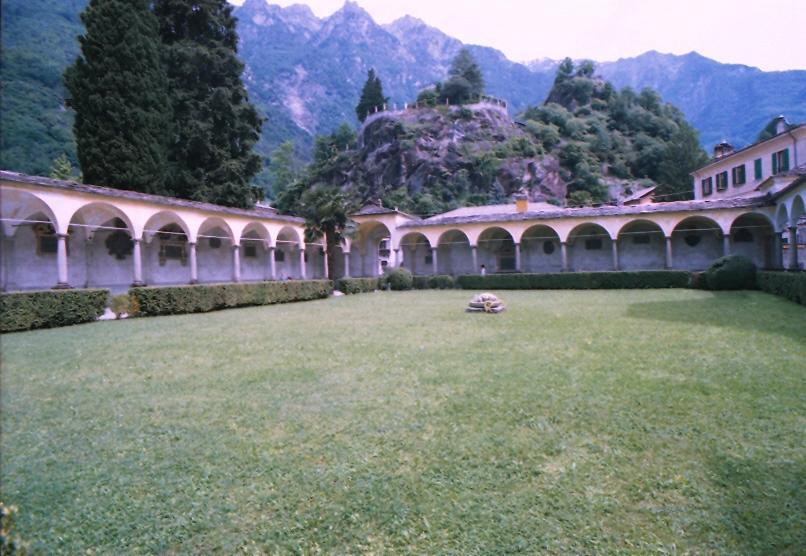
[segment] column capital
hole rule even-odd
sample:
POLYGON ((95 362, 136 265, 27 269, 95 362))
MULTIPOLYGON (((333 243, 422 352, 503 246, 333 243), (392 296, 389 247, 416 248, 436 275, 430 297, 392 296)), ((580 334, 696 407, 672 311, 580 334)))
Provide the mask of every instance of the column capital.
POLYGON ((65 239, 69 238, 69 234, 67 233, 56 233, 55 236, 60 239, 65 239))
POLYGON ((197 242, 188 241, 187 244, 188 246, 192 247, 196 247, 197 243, 197 242))

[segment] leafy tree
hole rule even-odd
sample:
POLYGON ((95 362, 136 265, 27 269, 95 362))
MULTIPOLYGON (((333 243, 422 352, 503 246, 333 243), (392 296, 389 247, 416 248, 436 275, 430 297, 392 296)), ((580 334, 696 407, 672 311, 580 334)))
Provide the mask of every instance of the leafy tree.
POLYGON ((160 36, 164 45, 164 64, 168 76, 173 117, 172 140, 169 145, 169 161, 172 169, 171 182, 174 193, 185 198, 239 207, 251 207, 263 192, 248 183, 260 170, 263 162, 252 150, 260 135, 262 121, 249 99, 242 80, 243 65, 236 56, 238 38, 231 6, 224 0, 154 0, 154 11, 159 20, 160 36))
POLYGON ((444 83, 441 94, 441 99, 446 100, 452 104, 461 104, 469 101, 472 97, 472 86, 464 77, 459 76, 453 77, 444 83))
POLYGON ((658 174, 659 185, 657 191, 658 195, 664 196, 660 199, 665 201, 691 198, 693 193, 690 172, 708 162, 708 156, 701 147, 697 131, 687 123, 679 126, 678 130, 672 137, 666 147, 663 160, 659 165, 658 174))
POLYGON ((316 184, 303 192, 297 205, 297 214, 305 219, 305 233, 307 242, 313 242, 322 237, 325 237, 325 250, 331 277, 334 268, 335 248, 339 246, 344 237, 352 232, 352 225, 347 215, 350 211, 350 206, 346 196, 338 187, 321 184, 316 184))
POLYGON ((165 74, 160 61, 161 48, 157 22, 146 0, 91 0, 81 17, 87 32, 79 38, 81 53, 73 65, 68 67, 64 75, 65 84, 71 96, 68 103, 75 111, 74 133, 76 138, 78 158, 84 179, 90 183, 150 193, 165 194, 171 191, 166 188, 167 146, 170 113, 165 74))
POLYGON ((574 65, 573 61, 570 57, 566 57, 560 64, 558 68, 554 83, 555 86, 562 82, 572 78, 574 74, 574 65))
POLYGON ((358 105, 356 107, 356 113, 359 120, 363 122, 370 113, 376 109, 381 109, 388 101, 388 97, 384 97, 382 83, 373 68, 368 71, 368 76, 362 91, 358 105))
POLYGON ((302 172, 301 162, 296 158, 294 142, 289 140, 284 142, 272 152, 269 162, 269 171, 272 182, 272 197, 277 198, 294 183, 300 179, 302 172))
POLYGON ((64 153, 57 157, 54 161, 49 174, 49 178, 64 180, 74 180, 75 176, 73 172, 73 166, 65 153, 64 153))
POLYGON ((477 96, 483 94, 484 90, 484 81, 482 73, 475 59, 467 48, 462 48, 452 62, 451 67, 449 71, 450 81, 458 78, 462 78, 469 84, 471 96, 477 96))

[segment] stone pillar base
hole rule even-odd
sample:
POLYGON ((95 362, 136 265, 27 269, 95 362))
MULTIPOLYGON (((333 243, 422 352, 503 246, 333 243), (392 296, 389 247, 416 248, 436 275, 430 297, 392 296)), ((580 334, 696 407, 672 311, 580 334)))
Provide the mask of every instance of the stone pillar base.
POLYGON ((56 290, 60 290, 73 289, 73 288, 69 283, 59 282, 52 289, 56 290))
POLYGON ((146 283, 142 281, 136 281, 131 284, 131 287, 145 287, 146 285, 146 283))
POLYGON ((196 279, 191 279, 189 282, 190 285, 195 285, 199 283, 200 282, 196 279))

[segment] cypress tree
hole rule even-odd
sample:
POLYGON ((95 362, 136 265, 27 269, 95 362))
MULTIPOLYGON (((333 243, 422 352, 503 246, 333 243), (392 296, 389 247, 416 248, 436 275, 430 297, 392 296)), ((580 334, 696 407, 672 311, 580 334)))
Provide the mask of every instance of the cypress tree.
POLYGON ((463 78, 470 86, 470 95, 475 96, 483 94, 484 90, 484 82, 482 72, 476 61, 468 49, 462 48, 452 62, 452 65, 449 71, 449 76, 453 79, 463 78))
POLYGON ((259 188, 252 187, 249 182, 261 169, 262 161, 252 150, 259 137, 262 121, 254 107, 250 102, 241 78, 244 66, 237 58, 237 35, 231 6, 224 0, 155 0, 154 9, 159 20, 160 34, 164 47, 164 65, 168 76, 174 125, 169 150, 169 160, 172 167, 171 185, 178 196, 236 207, 251 207, 262 194, 259 188))
POLYGON ((79 38, 81 53, 73 65, 65 71, 64 82, 71 97, 67 102, 76 112, 74 127, 78 158, 83 177, 88 183, 157 194, 171 193, 165 188, 166 150, 170 118, 166 76, 161 65, 157 20, 150 11, 147 0, 91 0, 81 17, 87 32, 79 38))
POLYGON ((356 107, 356 113, 359 120, 363 122, 366 118, 376 107, 379 109, 388 101, 388 97, 384 97, 382 85, 380 78, 376 74, 374 69, 370 69, 358 104, 356 107))

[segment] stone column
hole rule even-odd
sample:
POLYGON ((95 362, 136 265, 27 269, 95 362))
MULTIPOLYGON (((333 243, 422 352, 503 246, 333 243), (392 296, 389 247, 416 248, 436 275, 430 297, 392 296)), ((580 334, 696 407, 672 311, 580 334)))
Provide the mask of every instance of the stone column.
POLYGON ((233 271, 232 275, 233 279, 233 282, 241 282, 241 275, 240 252, 240 245, 232 245, 232 251, 233 271))
POLYGON ((665 262, 666 269, 672 269, 673 267, 672 237, 670 236, 665 238, 666 256, 666 264, 665 262))
POLYGON ((399 249, 399 255, 398 266, 400 267, 404 267, 405 265, 405 249, 402 245, 399 249))
POLYGON ((133 239, 133 281, 132 286, 136 287, 145 285, 145 282, 143 281, 141 248, 142 243, 142 239, 133 239))
POLYGON ((198 284, 198 272, 197 261, 196 242, 189 242, 188 245, 189 253, 190 275, 190 284, 198 284))
POLYGON ((478 264, 477 247, 478 246, 471 246, 472 262, 474 270, 475 273, 479 273, 480 275, 480 268, 478 264))
POLYGON ((0 229, 0 241, 3 245, 0 249, 0 291, 7 291, 8 274, 7 269, 7 261, 11 248, 12 250, 11 243, 2 232, 0 229))
POLYGON ((727 257, 730 253, 731 247, 730 239, 730 235, 729 233, 727 234, 723 234, 723 255, 727 257))
POLYGON ((92 251, 91 247, 93 242, 93 237, 88 237, 84 244, 84 257, 85 277, 84 288, 89 288, 91 283, 90 275, 91 271, 92 263, 92 251))
POLYGON ((328 257, 328 252, 326 248, 327 247, 323 247, 323 265, 324 277, 325 279, 329 279, 330 277, 328 257))
POLYGON ((431 248, 432 254, 432 272, 435 276, 438 272, 437 247, 433 247, 431 248))
POLYGON ((782 232, 773 232, 773 267, 777 269, 783 268, 783 247, 782 232))
POLYGON ((276 247, 272 246, 268 247, 269 266, 269 280, 276 280, 276 258, 275 260, 276 252, 276 247))
POLYGON ((798 270, 798 251, 797 230, 797 226, 788 226, 789 236, 789 270, 798 270))
POLYGON ((349 279, 350 275, 350 253, 351 252, 347 251, 343 253, 344 257, 344 277, 349 279))
POLYGON ((618 239, 614 240, 611 240, 612 259, 613 269, 618 272, 619 269, 619 258, 618 243, 618 239))
POLYGON ((366 271, 366 254, 365 250, 360 252, 361 265, 360 272, 360 276, 363 277, 367 276, 366 271))
POLYGON ((71 288, 69 283, 67 245, 68 234, 57 234, 57 272, 58 280, 54 289, 67 289, 71 288))
POLYGON ((567 242, 561 242, 561 253, 562 271, 566 273, 569 269, 568 261, 567 246, 567 242))
POLYGON ((303 246, 299 249, 299 253, 300 275, 302 280, 307 279, 307 272, 305 260, 305 250, 303 246))
POLYGON ((522 269, 521 264, 521 255, 520 244, 518 243, 514 243, 515 255, 515 270, 520 273, 522 269))
POLYGON ((400 255, 401 251, 400 247, 395 249, 393 250, 394 252, 394 262, 393 267, 397 268, 398 267, 402 266, 402 259, 400 255))

